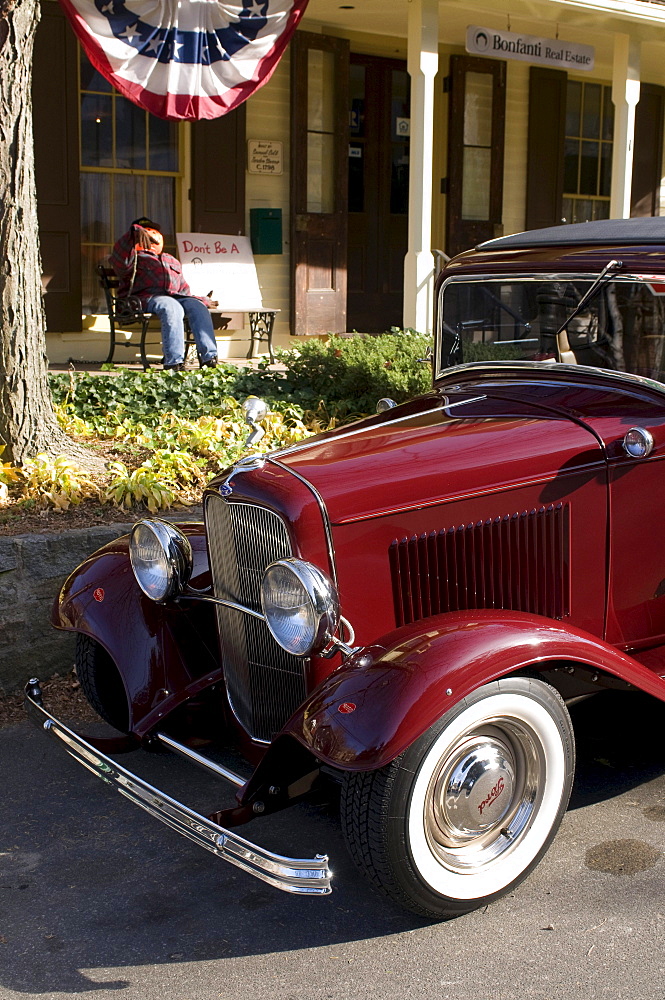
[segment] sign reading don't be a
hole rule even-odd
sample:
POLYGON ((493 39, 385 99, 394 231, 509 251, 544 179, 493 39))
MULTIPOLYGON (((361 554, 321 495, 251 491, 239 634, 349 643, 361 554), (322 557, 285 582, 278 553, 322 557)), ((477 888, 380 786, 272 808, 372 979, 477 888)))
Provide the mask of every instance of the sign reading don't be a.
POLYGON ((248 237, 216 234, 192 233, 177 233, 176 237, 183 274, 194 295, 212 298, 218 302, 221 310, 225 312, 249 312, 262 310, 262 300, 250 241, 248 237))

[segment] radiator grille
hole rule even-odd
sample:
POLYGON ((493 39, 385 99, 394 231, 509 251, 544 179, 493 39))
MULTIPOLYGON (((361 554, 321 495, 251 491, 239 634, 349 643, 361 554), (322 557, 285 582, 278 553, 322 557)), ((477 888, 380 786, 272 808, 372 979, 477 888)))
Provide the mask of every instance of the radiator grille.
POLYGON ((496 517, 470 524, 455 526, 393 541, 389 551, 397 625, 407 624, 443 612, 492 608, 523 611, 558 619, 569 613, 569 561, 568 557, 569 509, 566 503, 496 517))
MULTIPOLYGON (((305 672, 307 661, 287 654, 275 641, 263 621, 232 609, 216 606, 223 666, 229 700, 238 720, 251 736, 258 740, 269 741, 283 726, 305 696, 305 672)), ((257 611, 261 610, 260 585, 265 567, 275 560, 291 557, 293 553, 285 524, 279 516, 263 507, 239 502, 228 502, 212 494, 207 498, 205 512, 214 594, 257 611)))

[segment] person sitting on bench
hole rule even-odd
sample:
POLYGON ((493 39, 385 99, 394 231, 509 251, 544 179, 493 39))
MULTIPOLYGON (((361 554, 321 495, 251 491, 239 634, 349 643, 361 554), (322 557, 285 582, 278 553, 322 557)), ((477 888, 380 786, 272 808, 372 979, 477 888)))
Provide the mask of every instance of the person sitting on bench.
POLYGON ((159 225, 144 216, 133 221, 128 231, 116 241, 110 259, 110 264, 120 280, 119 296, 137 295, 145 311, 155 314, 160 320, 165 369, 180 371, 184 370, 185 350, 184 318, 187 317, 196 345, 201 367, 213 368, 217 366, 217 347, 209 309, 218 306, 212 299, 195 297, 183 276, 180 262, 173 256, 163 251, 163 237, 159 225))

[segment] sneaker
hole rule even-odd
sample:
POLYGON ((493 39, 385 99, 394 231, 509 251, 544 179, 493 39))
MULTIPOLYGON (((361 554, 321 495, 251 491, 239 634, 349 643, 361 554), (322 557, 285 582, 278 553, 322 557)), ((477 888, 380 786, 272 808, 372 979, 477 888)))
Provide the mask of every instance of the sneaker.
POLYGON ((218 363, 217 358, 213 357, 207 360, 200 362, 201 368, 216 368, 218 363))
POLYGON ((184 362, 170 364, 169 365, 165 364, 163 366, 163 370, 184 371, 185 367, 184 362))

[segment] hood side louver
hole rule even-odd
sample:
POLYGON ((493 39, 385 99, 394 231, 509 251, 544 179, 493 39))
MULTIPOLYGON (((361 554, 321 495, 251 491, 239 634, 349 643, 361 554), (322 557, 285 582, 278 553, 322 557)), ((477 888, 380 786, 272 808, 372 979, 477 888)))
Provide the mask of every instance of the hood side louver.
POLYGON ((473 523, 454 526, 393 541, 389 551, 397 626, 445 612, 486 609, 517 610, 559 619, 570 613, 569 504, 560 504, 498 516, 473 523))

